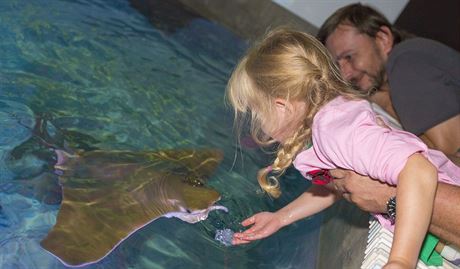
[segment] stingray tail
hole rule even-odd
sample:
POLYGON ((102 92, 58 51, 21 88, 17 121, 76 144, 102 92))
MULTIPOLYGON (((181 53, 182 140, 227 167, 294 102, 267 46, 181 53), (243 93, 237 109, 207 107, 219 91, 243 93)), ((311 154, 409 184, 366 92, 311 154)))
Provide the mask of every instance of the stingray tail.
POLYGON ((35 120, 35 124, 33 128, 31 128, 19 122, 18 123, 24 127, 30 130, 33 137, 35 137, 39 142, 41 144, 46 147, 54 149, 60 148, 54 140, 49 134, 47 131, 47 117, 44 113, 43 115, 36 115, 35 120))
POLYGON ((68 144, 65 140, 65 136, 61 130, 57 128, 51 123, 48 114, 40 114, 35 117, 35 127, 31 130, 33 138, 34 136, 42 146, 52 149, 57 152, 59 150, 71 155, 75 154, 75 150, 68 146, 68 144), (53 130, 55 134, 51 135, 49 130, 53 130), (47 124, 50 123, 50 125, 47 124))
MULTIPOLYGON (((21 166, 23 158, 25 160, 31 156, 46 163, 47 170, 62 176, 64 169, 69 162, 70 156, 74 156, 75 151, 67 146, 63 132, 54 126, 49 119, 49 115, 43 114, 39 114, 35 116, 35 122, 32 127, 23 124, 19 122, 23 127, 29 129, 33 139, 25 142, 13 150, 11 154, 11 167, 15 167, 17 162, 21 166)), ((21 172, 21 177, 28 177, 35 176, 35 169, 33 174, 21 172)))
POLYGON ((47 147, 51 148, 55 150, 60 149, 64 149, 64 145, 57 145, 60 143, 49 134, 48 129, 48 121, 49 121, 46 117, 46 115, 37 115, 36 118, 36 123, 33 131, 32 132, 34 136, 38 139, 41 144, 47 147))

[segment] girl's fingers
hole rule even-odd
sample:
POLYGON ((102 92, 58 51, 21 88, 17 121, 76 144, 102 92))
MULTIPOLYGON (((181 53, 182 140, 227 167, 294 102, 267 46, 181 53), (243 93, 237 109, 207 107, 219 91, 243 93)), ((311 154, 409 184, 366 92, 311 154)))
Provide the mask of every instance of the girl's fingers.
POLYGON ((251 242, 252 241, 257 240, 254 235, 255 234, 244 234, 236 235, 235 233, 233 241, 234 239, 234 241, 243 242, 243 241, 247 243, 251 242))
POLYGON ((253 228, 246 230, 240 233, 235 233, 234 236, 236 238, 242 239, 251 240, 251 239, 256 232, 253 228))
POLYGON ((247 226, 251 225, 255 223, 255 216, 253 216, 251 217, 246 219, 241 223, 243 226, 247 226))
POLYGON ((252 225, 254 226, 250 227, 244 231, 239 233, 235 233, 234 235, 235 241, 237 244, 246 243, 263 238, 265 237, 263 231, 264 230, 267 223, 263 219, 256 220, 257 218, 255 217, 259 214, 256 214, 242 221, 241 224, 245 227, 252 225))
POLYGON ((256 224, 255 225, 249 228, 243 232, 242 232, 244 235, 248 235, 254 233, 256 233, 259 229, 260 231, 260 225, 256 224))
POLYGON ((254 233, 254 231, 249 230, 245 230, 247 231, 244 231, 240 233, 234 233, 234 237, 237 238, 242 239, 247 238, 251 238, 254 233))
POLYGON ((266 232, 264 232, 264 226, 261 227, 252 227, 249 229, 241 233, 235 233, 234 236, 236 238, 247 241, 252 241, 261 239, 265 237, 266 232))
POLYGON ((248 234, 246 235, 242 238, 240 239, 250 241, 258 240, 264 238, 263 233, 259 233, 255 232, 255 233, 248 234))
POLYGON ((246 240, 235 237, 234 237, 232 241, 232 245, 236 245, 247 244, 251 242, 251 241, 246 240))

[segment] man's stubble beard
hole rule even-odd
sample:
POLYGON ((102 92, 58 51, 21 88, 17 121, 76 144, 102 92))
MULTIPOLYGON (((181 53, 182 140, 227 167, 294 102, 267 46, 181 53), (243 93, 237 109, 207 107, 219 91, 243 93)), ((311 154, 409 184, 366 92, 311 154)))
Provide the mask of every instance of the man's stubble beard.
POLYGON ((361 88, 357 83, 356 81, 351 81, 350 83, 353 88, 354 89, 368 96, 372 96, 374 94, 378 91, 382 90, 383 85, 386 83, 386 71, 385 66, 382 61, 375 75, 371 74, 368 72, 363 72, 370 78, 371 82, 371 86, 365 89, 361 88))

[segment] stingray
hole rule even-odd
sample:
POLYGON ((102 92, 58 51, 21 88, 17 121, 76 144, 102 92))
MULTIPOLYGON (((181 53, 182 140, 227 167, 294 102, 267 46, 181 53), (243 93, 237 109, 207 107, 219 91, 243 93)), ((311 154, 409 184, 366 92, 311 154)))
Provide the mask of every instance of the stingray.
POLYGON ((225 207, 215 204, 220 198, 219 193, 206 185, 207 180, 223 158, 223 153, 216 149, 188 149, 184 150, 166 150, 151 152, 107 151, 99 150, 69 152, 57 149, 57 162, 55 166, 62 189, 62 202, 55 225, 41 242, 41 246, 56 257, 67 266, 83 266, 100 261, 133 233, 160 217, 177 217, 189 223, 194 223, 206 219, 210 211, 219 209, 227 211, 225 207))
POLYGON ((55 166, 63 192, 63 200, 57 218, 56 224, 40 244, 67 266, 82 266, 99 261, 133 233, 159 217, 177 217, 189 223, 194 223, 205 219, 211 210, 225 208, 214 204, 220 199, 219 193, 205 185, 206 180, 221 161, 223 155, 219 150, 205 149, 201 150, 168 150, 152 152, 106 151, 99 150, 69 154, 65 151, 57 150, 58 161, 55 166))

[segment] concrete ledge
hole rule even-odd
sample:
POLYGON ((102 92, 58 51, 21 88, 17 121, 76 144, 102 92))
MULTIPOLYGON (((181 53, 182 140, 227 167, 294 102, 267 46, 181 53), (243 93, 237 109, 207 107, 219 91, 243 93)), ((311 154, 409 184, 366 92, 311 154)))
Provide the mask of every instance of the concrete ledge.
POLYGON ((269 0, 177 0, 189 8, 202 16, 217 22, 223 25, 238 35, 245 39, 251 40, 256 39, 264 34, 269 30, 281 26, 287 26, 313 34, 316 34, 317 28, 279 5, 269 0))

